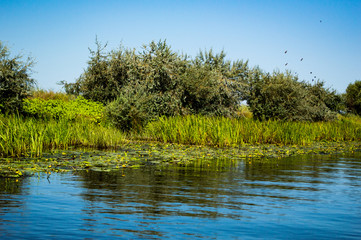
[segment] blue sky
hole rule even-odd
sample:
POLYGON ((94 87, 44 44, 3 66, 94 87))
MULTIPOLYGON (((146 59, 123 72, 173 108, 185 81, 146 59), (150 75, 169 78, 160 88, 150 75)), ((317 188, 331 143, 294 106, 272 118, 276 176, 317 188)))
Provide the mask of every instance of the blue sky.
POLYGON ((40 89, 62 90, 56 83, 62 80, 73 83, 85 69, 89 58, 89 47, 95 49, 95 36, 103 43, 108 43, 108 50, 116 49, 121 42, 124 46, 141 50, 141 46, 155 40, 165 39, 174 51, 194 56, 202 49, 224 50, 230 60, 248 60, 251 67, 258 65, 264 71, 283 70, 288 69, 297 73, 302 80, 310 81, 314 76, 326 82, 326 86, 333 88, 342 94, 350 83, 361 79, 361 0, 340 1, 336 0, 289 0, 200 1, 195 0, 171 1, 69 0, 56 1, 47 0, 0 0, 0 40, 10 47, 12 54, 22 53, 34 57, 36 61, 33 77, 37 80, 40 89))

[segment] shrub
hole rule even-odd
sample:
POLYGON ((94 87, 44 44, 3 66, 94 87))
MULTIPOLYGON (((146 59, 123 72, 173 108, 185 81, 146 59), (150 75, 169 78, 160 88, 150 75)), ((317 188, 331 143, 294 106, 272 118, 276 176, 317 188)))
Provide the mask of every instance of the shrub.
POLYGON ((89 119, 94 122, 100 122, 102 118, 103 106, 101 103, 91 101, 86 99, 79 95, 75 100, 67 101, 56 99, 45 100, 41 98, 29 98, 24 100, 24 113, 30 116, 42 119, 59 119, 74 120, 80 118, 85 118, 89 119))
POLYGON ((22 112, 22 100, 26 98, 29 94, 29 92, 35 85, 35 81, 30 77, 31 69, 33 65, 33 62, 31 58, 24 60, 22 56, 18 55, 11 58, 9 50, 0 40, 0 112, 22 112))
POLYGON ((353 83, 350 83, 347 88, 345 97, 346 99, 346 105, 348 109, 352 112, 356 114, 361 115, 361 81, 358 80, 353 83))
POLYGON ((265 73, 261 73, 250 81, 250 94, 247 100, 254 117, 258 119, 275 119, 297 121, 326 121, 335 119, 336 113, 331 111, 325 103, 331 104, 329 100, 333 94, 329 89, 325 89, 322 82, 318 82, 313 85, 298 81, 297 77, 292 75, 288 72, 285 73, 275 72, 273 74, 265 73))
POLYGON ((192 66, 186 70, 186 72, 180 77, 182 96, 182 106, 186 109, 188 113, 205 115, 224 116, 231 116, 235 115, 238 98, 232 94, 232 89, 227 86, 227 81, 219 71, 215 70, 210 70, 205 67, 199 66, 192 66))
POLYGON ((132 129, 139 129, 148 122, 151 117, 150 109, 148 107, 151 100, 151 97, 144 92, 144 87, 140 86, 136 87, 132 87, 128 86, 128 87, 123 88, 121 92, 116 100, 108 104, 105 109, 105 115, 108 120, 116 127, 125 131, 132 129))
MULTIPOLYGON (((130 124, 127 119, 134 114, 129 112, 132 108, 120 105, 120 103, 136 105, 139 112, 147 115, 146 119, 161 116, 174 116, 194 113, 208 115, 235 116, 243 93, 240 86, 245 82, 249 63, 240 61, 232 62, 225 59, 225 53, 214 54, 212 50, 199 53, 197 57, 192 60, 171 50, 170 46, 165 41, 153 42, 143 46, 142 51, 136 54, 135 50, 121 48, 107 53, 103 52, 105 47, 96 40, 97 50, 90 52, 91 54, 87 69, 74 84, 62 82, 67 92, 79 94, 89 99, 107 104, 117 99, 115 103, 108 108, 113 110, 106 115, 110 118, 117 118, 110 121, 116 122, 121 121, 117 125, 123 129, 130 124), (128 92, 136 93, 140 88, 147 97, 147 101, 136 103, 134 97, 129 96, 128 92), (146 114, 142 109, 146 109, 146 114), (113 114, 115 110, 118 114, 113 114), (119 114, 124 114, 121 118, 119 114)), ((143 122, 137 120, 137 124, 143 122)))

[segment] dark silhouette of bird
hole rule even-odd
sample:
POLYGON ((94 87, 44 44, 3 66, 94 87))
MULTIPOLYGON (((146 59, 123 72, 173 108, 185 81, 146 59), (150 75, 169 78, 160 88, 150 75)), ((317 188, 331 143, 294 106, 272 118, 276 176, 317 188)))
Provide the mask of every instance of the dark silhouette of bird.
POLYGON ((303 61, 303 58, 301 58, 300 61, 303 61))
POLYGON ((322 23, 322 20, 320 20, 320 23, 322 23))
POLYGON ((314 79, 311 80, 314 81, 314 79))
POLYGON ((285 66, 289 65, 287 64, 289 63, 285 63, 285 66))
POLYGON ((316 78, 316 76, 313 77, 316 78))
POLYGON ((312 72, 309 73, 312 74, 312 72))
POLYGON ((286 54, 287 53, 287 49, 284 53, 286 54))

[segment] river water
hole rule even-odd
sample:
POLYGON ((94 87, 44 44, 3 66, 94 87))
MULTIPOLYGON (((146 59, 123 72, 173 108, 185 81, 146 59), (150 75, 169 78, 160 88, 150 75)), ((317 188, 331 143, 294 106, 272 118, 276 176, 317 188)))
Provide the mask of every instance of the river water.
POLYGON ((361 153, 355 153, 351 155, 338 155, 326 156, 318 155, 258 161, 236 161, 217 167, 172 167, 146 166, 139 169, 126 169, 108 172, 92 171, 52 174, 49 178, 44 174, 18 180, 14 179, 0 179, 0 239, 361 239, 361 153))

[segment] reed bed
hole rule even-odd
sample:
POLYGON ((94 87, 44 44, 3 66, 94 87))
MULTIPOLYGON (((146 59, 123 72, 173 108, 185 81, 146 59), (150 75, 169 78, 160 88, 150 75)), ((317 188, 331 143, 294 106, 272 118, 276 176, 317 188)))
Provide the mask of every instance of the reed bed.
POLYGON ((38 156, 42 154, 43 150, 48 149, 65 149, 71 146, 80 146, 100 148, 105 148, 120 145, 125 141, 125 135, 120 131, 113 128, 94 123, 86 119, 74 121, 65 120, 47 120, 47 121, 31 118, 24 118, 20 116, 11 115, 9 116, 0 116, 0 156, 6 156, 17 157, 25 155, 38 156))
POLYGON ((268 121, 259 121, 245 118, 239 119, 231 119, 223 117, 214 117, 194 116, 174 117, 161 117, 156 121, 149 123, 144 131, 144 135, 151 139, 168 143, 207 145, 223 147, 226 146, 237 146, 245 144, 279 144, 288 145, 292 144, 301 145, 307 145, 317 141, 337 142, 342 141, 361 141, 361 124, 351 119, 343 118, 339 120, 331 122, 318 122, 312 123, 306 122, 268 121))
POLYGON ((173 143, 222 147, 230 146, 234 147, 249 144, 299 145, 303 146, 322 141, 329 142, 361 141, 361 122, 359 117, 344 118, 331 122, 318 122, 314 123, 302 122, 272 121, 259 121, 247 118, 233 119, 222 117, 209 117, 193 115, 178 117, 160 117, 157 121, 151 122, 141 131, 126 134, 113 127, 96 123, 88 119, 69 120, 65 119, 55 120, 44 120, 32 118, 26 118, 16 115, 0 116, 0 156, 6 156, 17 157, 26 155, 33 156, 40 156, 44 150, 57 149, 66 149, 72 146, 79 146, 101 148, 106 148, 119 146, 130 140, 160 141, 166 143, 173 143))

